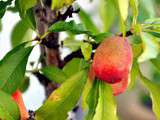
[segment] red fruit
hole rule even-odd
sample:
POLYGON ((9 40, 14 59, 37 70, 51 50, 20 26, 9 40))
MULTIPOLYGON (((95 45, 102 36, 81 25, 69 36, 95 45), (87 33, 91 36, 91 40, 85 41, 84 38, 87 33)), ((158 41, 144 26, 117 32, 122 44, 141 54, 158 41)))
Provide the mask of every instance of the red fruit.
POLYGON ((120 81, 120 82, 112 84, 112 86, 111 84, 114 96, 116 96, 124 92, 125 92, 126 88, 127 90, 128 82, 128 77, 125 78, 120 81))
POLYGON ((16 92, 12 94, 12 96, 13 100, 17 103, 18 107, 19 107, 21 119, 19 120, 27 120, 29 117, 29 115, 24 104, 21 92, 22 91, 18 90, 16 92))
POLYGON ((115 83, 119 82, 127 76, 128 76, 132 63, 132 51, 131 47, 126 38, 124 39, 121 37, 112 37, 105 40, 101 43, 97 49, 95 54, 94 56, 93 63, 93 67, 96 77, 108 83, 115 83))

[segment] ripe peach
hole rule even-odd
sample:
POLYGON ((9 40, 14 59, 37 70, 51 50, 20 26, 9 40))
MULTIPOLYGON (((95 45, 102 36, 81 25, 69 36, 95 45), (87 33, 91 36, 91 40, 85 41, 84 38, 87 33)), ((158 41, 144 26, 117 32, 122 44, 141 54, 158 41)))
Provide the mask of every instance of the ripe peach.
POLYGON ((96 77, 108 83, 112 83, 111 84, 120 82, 122 80, 128 76, 132 63, 132 50, 130 45, 128 42, 127 38, 124 38, 116 36, 117 37, 112 37, 105 40, 101 43, 97 49, 95 54, 94 56, 93 63, 93 67, 96 77))

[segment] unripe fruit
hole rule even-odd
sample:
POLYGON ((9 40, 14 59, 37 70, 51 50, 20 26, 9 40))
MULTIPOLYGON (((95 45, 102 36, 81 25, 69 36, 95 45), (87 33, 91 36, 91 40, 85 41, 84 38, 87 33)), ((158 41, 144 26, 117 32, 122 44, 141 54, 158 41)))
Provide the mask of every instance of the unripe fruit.
POLYGON ((13 101, 14 100, 17 104, 18 106, 20 111, 20 115, 21 119, 19 120, 27 120, 29 117, 29 115, 24 104, 21 92, 22 91, 18 90, 16 92, 12 94, 13 101))
POLYGON ((95 54, 94 56, 93 63, 93 67, 96 77, 108 83, 112 83, 111 84, 119 82, 127 76, 128 76, 132 63, 132 51, 131 47, 126 38, 124 40, 122 37, 118 37, 118 36, 116 37, 112 37, 105 40, 101 43, 97 49, 95 54))

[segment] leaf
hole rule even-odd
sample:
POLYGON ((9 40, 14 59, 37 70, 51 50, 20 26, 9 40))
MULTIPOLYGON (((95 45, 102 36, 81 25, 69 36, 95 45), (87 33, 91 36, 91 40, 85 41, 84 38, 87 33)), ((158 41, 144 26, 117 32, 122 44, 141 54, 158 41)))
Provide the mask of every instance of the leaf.
POLYGON ((138 4, 139 4, 138 0, 129 0, 130 5, 132 10, 133 16, 133 23, 135 26, 137 22, 138 12, 138 4))
POLYGON ((86 42, 83 42, 81 45, 81 50, 84 57, 86 61, 90 60, 90 59, 92 52, 92 45, 86 42))
POLYGON ((11 4, 13 0, 7 0, 5 1, 0 1, 0 19, 3 17, 6 11, 7 6, 11 5, 11 4))
POLYGON ((158 58, 152 59, 151 60, 152 64, 156 67, 159 72, 160 72, 160 56, 156 57, 158 58))
POLYGON ((3 120, 18 120, 20 116, 19 110, 17 104, 12 100, 11 96, 0 90, 0 119, 3 120))
POLYGON ((51 6, 52 10, 56 9, 60 9, 66 6, 72 5, 71 4, 75 1, 73 0, 52 0, 52 2, 51 6))
POLYGON ((128 14, 129 0, 118 0, 119 9, 121 16, 124 22, 127 18, 128 16, 128 14))
POLYGON ((87 100, 88 96, 93 84, 93 81, 90 80, 88 76, 87 80, 87 84, 86 82, 82 95, 82 108, 85 113, 85 109, 86 111, 88 107, 87 103, 87 100))
POLYGON ((79 11, 79 16, 82 23, 84 24, 87 29, 88 30, 92 32, 94 34, 96 34, 100 31, 98 29, 92 20, 92 19, 89 14, 87 14, 81 7, 80 13, 79 11))
POLYGON ((139 72, 138 69, 137 59, 134 59, 131 71, 130 75, 131 81, 130 81, 128 89, 130 90, 134 88, 137 81, 137 77, 139 72))
POLYGON ((117 15, 117 11, 114 3, 113 0, 100 0, 100 4, 99 9, 100 16, 103 23, 103 31, 108 32, 113 24, 117 15))
MULTIPOLYGON (((142 44, 140 43, 136 44, 132 44, 133 57, 136 59, 141 55, 143 51, 142 44)), ((133 39, 134 42, 136 42, 136 39, 133 39)), ((139 41, 139 38, 138 39, 139 41)))
POLYGON ((19 12, 20 10, 21 17, 25 16, 28 9, 32 8, 33 7, 38 3, 37 0, 18 0, 19 12))
POLYGON ((21 92, 25 92, 28 88, 30 84, 30 78, 25 76, 23 80, 21 82, 19 86, 21 86, 19 88, 21 92))
POLYGON ((160 23, 160 18, 150 18, 146 20, 145 19, 145 24, 155 24, 159 25, 160 23))
POLYGON ((81 71, 72 76, 68 79, 56 90, 52 93, 48 99, 41 108, 36 111, 36 119, 41 120, 51 120, 51 118, 54 118, 54 120, 65 120, 67 118, 67 114, 70 110, 74 108, 80 98, 81 95, 86 82, 87 76, 86 71, 84 70, 81 71))
POLYGON ((73 21, 68 22, 62 21, 60 21, 56 23, 51 26, 48 31, 51 32, 61 32, 66 31, 70 32, 74 34, 90 34, 90 32, 81 24, 77 24, 73 21))
POLYGON ((149 18, 153 18, 156 17, 156 13, 155 10, 156 12, 154 2, 153 0, 146 0, 148 1, 144 0, 140 0, 139 3, 139 12, 138 21, 141 22, 145 22, 143 21, 149 18))
POLYGON ((74 39, 76 38, 71 38, 70 37, 66 38, 63 42, 63 47, 67 47, 68 48, 73 52, 79 49, 82 43, 82 41, 76 40, 74 39))
POLYGON ((63 68, 63 72, 69 77, 84 69, 88 67, 88 66, 87 62, 83 59, 77 58, 73 58, 71 61, 66 64, 63 68))
POLYGON ((93 120, 118 120, 117 114, 116 111, 117 111, 116 106, 117 108, 115 100, 113 95, 111 86, 110 86, 107 84, 101 81, 99 87, 99 95, 98 104, 96 110, 96 112, 94 116, 93 120))
POLYGON ((139 64, 140 63, 146 61, 150 59, 158 57, 157 56, 159 51, 159 47, 157 38, 152 35, 148 33, 143 32, 142 31, 141 36, 143 43, 143 52, 139 58, 138 59, 139 64))
POLYGON ((13 29, 11 36, 11 39, 12 47, 15 47, 20 44, 24 42, 32 40, 32 34, 33 32, 29 27, 26 19, 23 19, 17 23, 13 29))
POLYGON ((159 115, 160 111, 160 91, 159 93, 160 88, 160 84, 155 83, 149 80, 140 73, 141 80, 144 86, 146 87, 150 94, 152 101, 152 105, 153 103, 152 107, 153 111, 155 114, 157 118, 157 120, 160 120, 160 113, 159 115))
POLYGON ((43 74, 44 75, 50 80, 55 82, 58 83, 63 83, 67 78, 67 77, 64 72, 60 69, 56 67, 52 66, 47 66, 49 67, 45 67, 41 69, 41 71, 43 74))
POLYGON ((36 31, 36 22, 34 13, 33 8, 29 8, 31 9, 28 9, 25 17, 27 19, 28 25, 32 30, 36 31))
POLYGON ((0 89, 8 93, 12 93, 19 87, 19 83, 24 79, 25 69, 26 71, 26 66, 28 59, 29 56, 33 48, 33 46, 31 46, 27 47, 27 43, 23 43, 12 50, 0 61, 0 89))
POLYGON ((106 33, 100 33, 92 36, 92 37, 95 41, 96 43, 100 43, 106 38, 112 36, 112 34, 108 32, 104 32, 106 33))
POLYGON ((93 120, 94 115, 95 113, 96 107, 98 103, 99 91, 99 80, 95 80, 93 83, 93 84, 88 94, 88 98, 87 96, 86 101, 88 105, 89 110, 85 118, 85 120, 93 120))
POLYGON ((2 30, 2 20, 0 18, 0 33, 2 30))

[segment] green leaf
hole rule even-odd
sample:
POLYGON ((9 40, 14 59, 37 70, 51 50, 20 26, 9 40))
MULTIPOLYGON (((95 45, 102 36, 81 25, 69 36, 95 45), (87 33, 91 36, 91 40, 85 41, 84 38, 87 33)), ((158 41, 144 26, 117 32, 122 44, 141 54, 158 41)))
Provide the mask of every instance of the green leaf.
POLYGON ((160 72, 160 56, 156 57, 158 58, 152 59, 151 60, 152 64, 156 67, 159 72, 160 72))
POLYGON ((100 15, 103 25, 103 31, 108 32, 113 24, 117 15, 117 11, 114 3, 113 0, 100 0, 100 4, 99 9, 100 15))
POLYGON ((0 33, 2 30, 2 20, 0 18, 0 33))
POLYGON ((20 44, 24 42, 32 40, 32 35, 33 31, 29 28, 28 23, 26 19, 23 19, 17 23, 13 29, 11 36, 11 39, 12 47, 15 47, 20 44))
POLYGON ((73 21, 68 22, 62 21, 60 21, 54 24, 49 28, 49 32, 61 32, 66 31, 70 32, 74 34, 90 34, 90 32, 81 24, 77 24, 73 21))
POLYGON ((36 31, 36 22, 33 8, 29 8, 31 9, 28 9, 25 17, 23 18, 26 18, 28 23, 28 25, 32 30, 36 31))
POLYGON ((159 47, 157 38, 154 36, 148 33, 143 32, 142 31, 141 36, 143 43, 143 52, 139 58, 138 59, 139 64, 140 63, 146 61, 150 59, 158 57, 157 56, 159 51, 159 47))
POLYGON ((56 9, 60 9, 66 6, 68 6, 72 4, 75 0, 59 0, 61 1, 57 0, 52 0, 52 2, 51 6, 52 10, 56 9))
POLYGON ((26 43, 24 43, 11 50, 0 62, 0 89, 8 93, 12 93, 19 87, 19 83, 24 79, 25 69, 26 71, 26 66, 28 59, 29 56, 33 48, 33 46, 29 46, 28 48, 26 43))
POLYGON ((90 60, 90 59, 92 52, 92 45, 86 42, 83 42, 81 45, 81 50, 84 57, 86 61, 90 60))
POLYGON ((99 95, 98 104, 96 110, 96 112, 93 118, 93 120, 118 120, 117 113, 116 104, 115 99, 113 95, 111 86, 101 81, 99 87, 99 95))
POLYGON ((95 80, 93 83, 93 84, 88 94, 88 98, 87 96, 86 101, 88 105, 89 110, 85 118, 85 120, 93 120, 94 115, 95 113, 96 107, 98 103, 99 91, 99 80, 95 80))
POLYGON ((50 80, 51 80, 57 83, 63 83, 67 78, 67 77, 64 72, 60 69, 56 67, 52 66, 47 66, 49 67, 45 67, 41 69, 41 70, 43 74, 44 75, 50 80))
POLYGON ((160 84, 155 83, 149 80, 140 73, 141 79, 142 82, 145 87, 146 87, 150 94, 152 101, 152 105, 153 103, 152 107, 153 111, 155 114, 157 118, 157 120, 160 120, 160 113, 159 115, 160 111, 160 91, 159 93, 160 88, 160 84))
POLYGON ((133 23, 135 26, 137 22, 138 12, 138 4, 139 4, 138 0, 130 0, 129 3, 130 1, 131 10, 132 8, 133 18, 133 23))
POLYGON ((11 96, 0 90, 0 119, 3 120, 19 120, 20 115, 18 106, 17 105, 12 99, 11 96))
POLYGON ((83 41, 75 40, 74 36, 73 38, 71 37, 72 38, 69 37, 67 38, 63 41, 63 47, 67 47, 68 48, 73 52, 79 49, 80 49, 82 42, 83 41))
POLYGON ((138 70, 138 66, 137 59, 134 59, 131 71, 130 75, 131 81, 130 81, 128 89, 130 90, 134 88, 136 84, 137 78, 139 71, 138 70))
POLYGON ((150 18, 152 19, 147 19, 143 25, 142 26, 143 31, 144 31, 148 32, 156 37, 160 38, 160 18, 150 18))
POLYGON ((4 107, 0 105, 0 119, 3 120, 15 120, 8 112, 5 108, 2 108, 4 107))
POLYGON ((90 80, 88 76, 87 80, 87 84, 86 82, 82 95, 82 108, 84 112, 86 111, 88 107, 87 103, 87 99, 90 91, 93 85, 93 81, 90 80))
POLYGON ((28 88, 30 84, 30 78, 25 76, 23 80, 21 82, 19 86, 21 86, 19 88, 21 92, 25 92, 28 88))
POLYGON ((38 3, 37 0, 18 0, 19 12, 20 10, 21 18, 23 15, 24 17, 28 9, 32 8, 33 7, 38 3))
POLYGON ((92 36, 92 37, 95 41, 96 43, 100 43, 106 38, 112 36, 112 34, 108 32, 104 32, 106 33, 100 33, 92 36))
POLYGON ((87 29, 88 30, 92 32, 94 34, 96 34, 100 31, 98 29, 92 20, 92 19, 89 14, 87 14, 81 7, 81 11, 79 12, 79 16, 81 20, 81 21, 85 26, 87 29))
POLYGON ((87 67, 88 67, 88 66, 87 62, 83 59, 77 58, 73 58, 71 61, 66 64, 63 68, 63 72, 69 77, 84 69, 87 67))
POLYGON ((11 5, 11 4, 13 0, 7 0, 5 1, 0 1, 0 19, 3 17, 6 11, 7 6, 11 5))
POLYGON ((36 119, 39 120, 52 120, 50 119, 59 120, 65 120, 67 118, 67 114, 70 110, 74 108, 80 98, 81 95, 86 82, 87 77, 87 73, 84 69, 83 71, 81 71, 72 76, 68 79, 56 90, 52 93, 48 99, 41 108, 36 111, 36 119))
POLYGON ((124 21, 127 19, 128 15, 128 14, 129 0, 118 0, 119 9, 121 16, 121 17, 123 20, 124 21))
POLYGON ((146 0, 148 1, 144 0, 139 0, 139 14, 138 18, 139 22, 145 22, 143 21, 149 18, 154 18, 156 15, 154 1, 152 0, 146 0))

